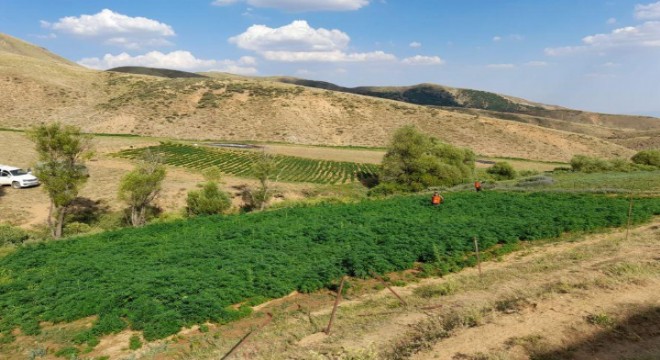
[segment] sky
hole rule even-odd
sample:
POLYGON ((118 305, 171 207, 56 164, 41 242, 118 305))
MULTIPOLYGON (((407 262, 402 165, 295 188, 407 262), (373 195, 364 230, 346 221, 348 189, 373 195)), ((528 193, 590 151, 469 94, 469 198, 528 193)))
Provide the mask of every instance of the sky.
POLYGON ((135 65, 194 71, 219 71, 258 76, 284 75, 332 82, 343 86, 436 84, 498 92, 544 103, 591 111, 660 116, 660 1, 532 0, 183 0, 0 0, 0 31, 38 45, 87 67, 99 69, 135 65))

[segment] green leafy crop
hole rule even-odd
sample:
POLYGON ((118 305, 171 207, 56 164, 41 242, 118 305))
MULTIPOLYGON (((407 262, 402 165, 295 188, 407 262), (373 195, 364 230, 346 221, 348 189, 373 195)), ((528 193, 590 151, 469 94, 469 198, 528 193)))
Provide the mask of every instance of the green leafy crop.
MULTIPOLYGON (((250 314, 250 307, 231 305, 251 303, 251 299, 278 298, 294 290, 309 292, 328 286, 345 274, 367 278, 372 270, 380 273, 411 268, 415 262, 433 263, 449 272, 474 263, 472 237, 478 237, 482 250, 500 253, 512 250, 519 241, 555 237, 567 231, 585 231, 626 224, 629 202, 627 198, 553 193, 470 193, 446 193, 444 205, 431 207, 427 196, 410 196, 351 204, 306 206, 249 214, 203 217, 110 232, 60 241, 26 246, 0 259, 0 270, 9 275, 0 285, 0 339, 11 341, 11 330, 20 326, 28 334, 37 334, 42 321, 67 322, 93 315, 100 315, 96 323, 72 340, 94 346, 100 336, 129 328, 143 332, 147 341, 177 333, 182 326, 211 322, 226 323, 250 314)), ((660 198, 635 199, 633 222, 638 223, 660 213, 660 198)))

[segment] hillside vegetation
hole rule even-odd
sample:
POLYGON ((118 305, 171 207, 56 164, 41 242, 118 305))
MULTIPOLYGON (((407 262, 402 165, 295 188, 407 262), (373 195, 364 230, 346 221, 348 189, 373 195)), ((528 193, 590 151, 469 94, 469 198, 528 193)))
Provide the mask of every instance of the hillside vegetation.
MULTIPOLYGON (((423 271, 442 274, 475 264, 471 239, 476 236, 486 253, 500 254, 513 250, 519 241, 556 237, 566 231, 585 231, 626 224, 629 199, 598 196, 558 194, 491 193, 449 193, 442 207, 428 206, 426 197, 404 197, 353 204, 293 208, 247 215, 202 218, 105 233, 87 237, 24 247, 0 259, 0 305, 3 315, 0 321, 0 343, 12 342, 12 330, 18 326, 25 335, 40 333, 40 321, 69 322, 96 314, 101 315, 93 327, 77 335, 73 341, 95 346, 98 336, 118 332, 126 328, 142 331, 148 341, 176 333, 184 326, 210 321, 224 323, 246 315, 251 310, 243 305, 259 303, 268 298, 277 298, 296 290, 308 292, 329 286, 344 274, 359 277, 371 277, 371 270, 380 273, 411 268, 417 260, 424 262, 423 271)), ((633 223, 645 221, 660 211, 659 199, 636 199, 633 223)))

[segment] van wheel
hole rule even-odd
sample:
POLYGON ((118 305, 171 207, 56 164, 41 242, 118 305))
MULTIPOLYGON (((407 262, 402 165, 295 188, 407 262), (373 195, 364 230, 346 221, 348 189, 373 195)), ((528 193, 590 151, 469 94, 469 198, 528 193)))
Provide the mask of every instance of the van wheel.
POLYGON ((20 186, 19 182, 15 182, 17 181, 13 182, 12 183, 12 187, 15 189, 19 189, 20 187, 20 186))

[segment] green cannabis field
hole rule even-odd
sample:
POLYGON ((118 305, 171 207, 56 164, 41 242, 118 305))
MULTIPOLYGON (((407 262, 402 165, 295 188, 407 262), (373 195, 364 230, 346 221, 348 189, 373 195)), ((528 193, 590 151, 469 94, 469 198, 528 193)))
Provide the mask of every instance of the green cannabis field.
MULTIPOLYGON (((125 150, 119 153, 119 156, 133 159, 141 157, 147 149, 158 156, 166 164, 200 170, 215 166, 219 167, 224 173, 241 177, 252 177, 252 167, 261 155, 259 152, 242 150, 211 148, 203 146, 196 146, 168 143, 146 148, 125 150)), ((358 163, 308 159, 292 156, 274 155, 273 157, 276 167, 279 171, 276 175, 278 181, 295 182, 304 182, 324 184, 336 184, 357 181, 361 178, 374 176, 378 170, 378 165, 358 163)))
MULTIPOLYGON (((554 193, 447 193, 445 205, 431 207, 427 196, 408 196, 353 204, 305 206, 251 214, 205 217, 160 224, 23 247, 0 260, 0 343, 12 341, 11 331, 18 326, 26 334, 38 334, 41 321, 67 322, 93 315, 100 315, 93 327, 77 335, 74 341, 96 345, 99 336, 129 328, 143 331, 146 339, 152 340, 176 333, 183 326, 210 321, 225 323, 250 313, 248 305, 287 294, 294 290, 309 292, 331 285, 344 274, 366 278, 372 270, 380 273, 411 268, 418 261, 445 272, 475 264, 472 252, 472 237, 476 236, 486 253, 506 253, 521 241, 555 237, 567 231, 587 231, 626 224, 629 203, 628 198, 554 193)), ((643 222, 660 213, 660 198, 635 199, 633 223, 643 222)))

